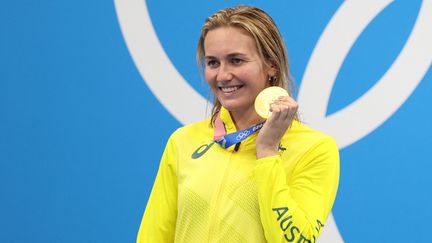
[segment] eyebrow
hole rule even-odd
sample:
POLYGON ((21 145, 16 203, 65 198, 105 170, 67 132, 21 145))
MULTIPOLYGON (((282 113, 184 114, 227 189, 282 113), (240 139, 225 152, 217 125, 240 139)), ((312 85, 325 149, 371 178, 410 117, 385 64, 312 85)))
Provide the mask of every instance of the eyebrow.
MULTIPOLYGON (((236 53, 231 53, 226 56, 229 58, 239 56, 246 57, 246 54, 245 54, 238 52, 234 52, 236 53)), ((205 56, 206 59, 218 59, 214 56, 205 56)))

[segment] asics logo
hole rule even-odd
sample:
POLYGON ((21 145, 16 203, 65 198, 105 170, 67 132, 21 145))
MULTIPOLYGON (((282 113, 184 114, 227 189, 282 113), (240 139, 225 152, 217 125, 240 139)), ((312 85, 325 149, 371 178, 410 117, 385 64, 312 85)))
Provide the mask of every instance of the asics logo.
POLYGON ((214 141, 208 144, 201 145, 201 146, 197 148, 191 156, 192 159, 197 159, 204 155, 214 144, 215 143, 214 141))

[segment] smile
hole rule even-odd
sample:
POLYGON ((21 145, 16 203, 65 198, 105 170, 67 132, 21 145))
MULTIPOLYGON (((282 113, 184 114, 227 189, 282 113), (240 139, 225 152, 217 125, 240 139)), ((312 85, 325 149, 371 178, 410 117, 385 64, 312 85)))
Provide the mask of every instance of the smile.
POLYGON ((231 93, 237 90, 243 86, 241 85, 237 85, 239 86, 222 87, 218 87, 223 91, 221 92, 227 93, 231 93))

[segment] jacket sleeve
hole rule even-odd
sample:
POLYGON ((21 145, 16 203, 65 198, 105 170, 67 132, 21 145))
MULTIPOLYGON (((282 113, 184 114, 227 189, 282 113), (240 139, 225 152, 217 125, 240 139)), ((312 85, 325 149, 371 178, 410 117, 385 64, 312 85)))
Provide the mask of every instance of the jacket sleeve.
POLYGON ((176 220, 177 214, 177 157, 175 148, 171 137, 168 142, 162 157, 157 175, 142 220, 139 230, 137 239, 137 243, 174 242, 176 220))
POLYGON ((268 242, 315 242, 320 234, 325 221, 330 212, 335 198, 339 180, 339 154, 337 146, 333 139, 329 137, 324 139, 307 151, 296 164, 294 169, 288 179, 287 177, 281 155, 262 158, 258 160, 254 172, 258 187, 258 196, 261 220, 266 238, 268 242))

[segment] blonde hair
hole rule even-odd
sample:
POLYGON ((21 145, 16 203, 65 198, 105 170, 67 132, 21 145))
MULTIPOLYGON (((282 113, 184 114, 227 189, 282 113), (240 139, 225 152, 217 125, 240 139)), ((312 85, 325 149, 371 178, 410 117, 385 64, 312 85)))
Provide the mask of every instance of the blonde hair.
MULTIPOLYGON (((220 10, 207 18, 202 28, 198 44, 196 55, 197 63, 202 74, 205 68, 205 56, 204 41, 208 32, 219 27, 236 27, 245 30, 254 40, 259 53, 264 61, 271 64, 276 70, 277 74, 269 79, 269 86, 278 86, 286 89, 292 98, 293 88, 293 81, 290 73, 286 47, 282 37, 276 25, 271 17, 265 12, 259 8, 248 6, 237 6, 220 10)), ((221 107, 220 101, 215 96, 214 105, 212 109, 212 123, 214 120, 215 116, 219 111, 221 107)))

